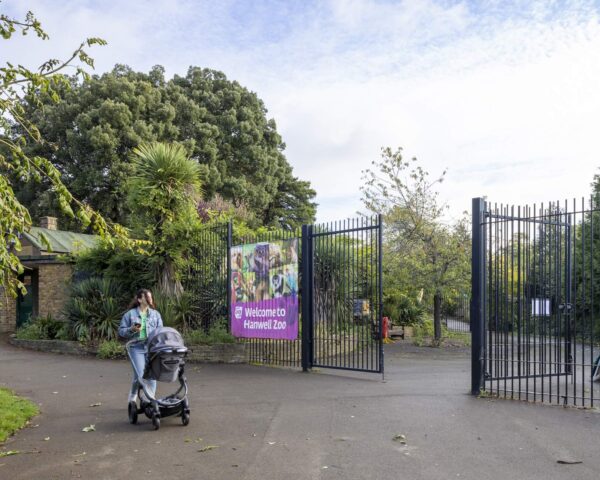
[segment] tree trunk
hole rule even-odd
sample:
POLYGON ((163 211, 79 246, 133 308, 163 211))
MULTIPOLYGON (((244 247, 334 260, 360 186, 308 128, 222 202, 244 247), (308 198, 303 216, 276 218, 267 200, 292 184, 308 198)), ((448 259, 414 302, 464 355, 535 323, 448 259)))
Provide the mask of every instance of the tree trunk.
POLYGON ((440 293, 435 293, 434 298, 434 337, 436 342, 439 342, 441 340, 442 332, 441 317, 441 313, 442 297, 440 293))
POLYGON ((180 281, 176 278, 175 267, 171 259, 167 259, 159 272, 158 285, 159 290, 165 295, 179 298, 183 292, 183 287, 180 281))

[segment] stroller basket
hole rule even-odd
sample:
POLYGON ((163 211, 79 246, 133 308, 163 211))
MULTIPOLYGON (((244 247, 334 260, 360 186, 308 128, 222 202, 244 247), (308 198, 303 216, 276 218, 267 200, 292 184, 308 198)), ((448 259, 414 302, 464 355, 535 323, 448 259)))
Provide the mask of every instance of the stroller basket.
POLYGON ((145 373, 144 378, 153 379, 163 382, 176 382, 181 368, 185 363, 185 358, 188 351, 179 332, 171 328, 165 327, 157 330, 148 340, 148 362, 145 373))

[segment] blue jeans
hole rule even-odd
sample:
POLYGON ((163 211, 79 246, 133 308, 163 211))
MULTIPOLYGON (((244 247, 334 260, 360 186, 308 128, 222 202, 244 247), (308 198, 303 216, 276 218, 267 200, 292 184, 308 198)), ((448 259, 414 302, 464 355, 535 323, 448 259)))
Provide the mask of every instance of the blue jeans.
MULTIPOLYGON (((129 348, 130 356, 132 363, 136 366, 133 369, 133 377, 131 391, 132 394, 136 394, 139 386, 137 371, 141 375, 143 375, 146 363, 147 347, 145 343, 141 342, 131 345, 129 348)), ((145 380, 149 391, 154 395, 156 391, 156 380, 145 380)))

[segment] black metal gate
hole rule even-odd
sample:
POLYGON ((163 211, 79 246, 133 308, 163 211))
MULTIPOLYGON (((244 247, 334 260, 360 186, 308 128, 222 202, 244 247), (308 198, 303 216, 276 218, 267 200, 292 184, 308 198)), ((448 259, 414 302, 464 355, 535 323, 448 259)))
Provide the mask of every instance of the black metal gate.
POLYGON ((383 373, 382 304, 382 226, 380 217, 366 218, 303 227, 303 257, 309 260, 303 262, 303 292, 309 292, 309 298, 303 297, 303 319, 304 345, 303 368, 317 367, 383 373))
POLYGON ((207 228, 199 235, 196 248, 192 254, 186 287, 192 294, 197 325, 208 330, 214 325, 229 327, 231 300, 230 296, 231 270, 229 255, 232 245, 298 238, 300 249, 300 338, 295 340, 255 339, 238 339, 238 343, 245 343, 251 363, 292 367, 301 367, 305 370, 316 367, 383 373, 382 304, 382 227, 381 216, 315 225, 306 225, 296 231, 271 231, 255 236, 239 236, 231 224, 207 228))
POLYGON ((592 406, 600 394, 598 383, 593 382, 592 373, 595 358, 600 351, 598 347, 598 321, 594 315, 594 257, 588 253, 594 247, 595 239, 589 231, 598 212, 593 205, 558 203, 529 207, 493 205, 480 199, 473 199, 473 232, 472 287, 473 299, 471 307, 473 348, 472 393, 486 392, 509 398, 584 406, 592 406))

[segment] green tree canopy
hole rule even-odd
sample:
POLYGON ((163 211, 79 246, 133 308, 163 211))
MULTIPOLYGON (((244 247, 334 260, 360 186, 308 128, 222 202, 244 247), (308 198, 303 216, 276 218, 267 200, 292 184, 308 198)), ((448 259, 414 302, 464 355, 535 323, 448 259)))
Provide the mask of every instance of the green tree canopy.
POLYGON ((386 259, 383 274, 392 281, 385 285, 414 296, 417 289, 423 289, 426 297, 433 300, 435 335, 439 341, 441 334, 441 303, 444 295, 466 289, 469 284, 470 239, 467 219, 463 218, 452 225, 446 225, 443 220, 446 207, 439 203, 436 187, 443 180, 445 173, 432 180, 427 171, 418 164, 416 159, 404 160, 401 147, 394 152, 389 148, 383 148, 381 160, 373 162, 373 168, 364 172, 363 202, 369 210, 383 214, 385 223, 384 248, 386 259))
MULTIPOLYGON (((48 96, 42 95, 42 105, 26 102, 24 116, 37 124, 42 134, 53 145, 33 145, 30 153, 49 158, 62 175, 63 182, 75 195, 114 221, 125 222, 129 211, 123 199, 127 179, 132 173, 130 152, 142 142, 178 142, 184 146, 188 155, 199 164, 205 197, 209 199, 218 194, 235 205, 247 208, 259 224, 293 226, 313 220, 315 213, 314 192, 308 183, 293 176, 292 170, 283 153, 285 146, 272 119, 266 118, 267 110, 258 96, 218 71, 191 67, 186 74, 166 81, 163 68, 157 65, 148 73, 135 72, 127 66, 118 65, 110 72, 81 82, 70 78, 70 88, 61 90, 62 103, 54 104, 48 96)), ((26 186, 18 190, 18 196, 35 217, 57 212, 55 201, 47 192, 26 186)))
MULTIPOLYGON (((24 59, 13 59, 0 68, 0 284, 12 294, 25 288, 17 278, 24 270, 17 254, 21 247, 20 235, 31 227, 31 214, 14 192, 24 188, 44 195, 51 190, 57 206, 62 214, 77 221, 107 239, 110 244, 114 235, 130 248, 138 244, 129 240, 126 231, 119 225, 108 222, 87 204, 74 197, 64 183, 60 172, 48 158, 35 154, 38 150, 54 151, 46 142, 35 121, 26 113, 25 105, 40 107, 43 101, 55 106, 60 100, 61 94, 68 92, 71 85, 60 72, 68 66, 74 67, 77 73, 70 82, 76 82, 78 78, 88 78, 83 66, 93 67, 93 60, 86 52, 87 48, 95 44, 105 45, 104 39, 90 38, 84 42, 65 60, 50 59, 34 70, 24 66, 24 59)), ((6 43, 16 33, 26 34, 33 33, 42 40, 46 40, 48 36, 32 12, 28 12, 24 20, 17 20, 0 12, 0 38, 6 43)), ((5 58, 10 57, 10 50, 5 50, 5 58)), ((49 245, 48 240, 42 237, 42 241, 49 245)))

